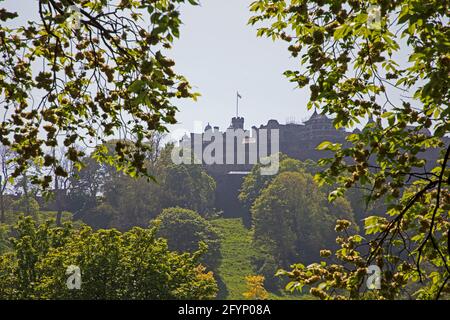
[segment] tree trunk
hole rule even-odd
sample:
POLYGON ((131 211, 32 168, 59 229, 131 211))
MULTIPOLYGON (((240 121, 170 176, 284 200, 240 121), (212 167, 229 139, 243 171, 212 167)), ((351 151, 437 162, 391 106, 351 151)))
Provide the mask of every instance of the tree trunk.
POLYGON ((4 176, 0 175, 0 223, 5 223, 5 216, 4 199, 4 189, 6 188, 3 188, 3 177, 4 176))
POLYGON ((26 173, 23 178, 23 190, 25 198, 25 202, 26 208, 25 207, 26 212, 26 216, 30 216, 31 213, 30 210, 29 194, 28 189, 28 179, 26 175, 26 173))
MULTIPOLYGON (((4 198, 3 190, 1 190, 0 193, 0 223, 5 223, 6 221, 5 215, 4 198)), ((1 178, 0 180, 1 182, 1 178)))
POLYGON ((59 181, 58 176, 55 175, 55 187, 56 205, 57 209, 56 220, 56 224, 57 226, 61 226, 62 214, 61 195, 61 191, 59 187, 59 181))

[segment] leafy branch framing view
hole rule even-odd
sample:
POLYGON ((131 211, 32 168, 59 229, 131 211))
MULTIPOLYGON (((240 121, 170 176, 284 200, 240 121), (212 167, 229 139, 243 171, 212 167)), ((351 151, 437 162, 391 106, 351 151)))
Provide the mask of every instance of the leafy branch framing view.
MULTIPOLYGON (((335 184, 336 188, 330 195, 330 201, 342 195, 346 189, 356 186, 367 189, 367 203, 384 198, 387 204, 386 210, 391 219, 382 216, 370 217, 365 220, 367 235, 376 234, 363 244, 361 238, 345 237, 338 240, 342 248, 335 253, 342 265, 297 265, 288 274, 298 286, 315 284, 314 293, 321 298, 344 298, 343 290, 350 291, 350 298, 362 298, 361 293, 365 267, 375 262, 384 269, 382 290, 377 291, 378 298, 396 298, 410 283, 419 282, 423 285, 416 293, 419 298, 438 298, 448 290, 450 241, 448 217, 450 172, 448 168, 450 145, 446 135, 450 127, 449 110, 450 47, 449 8, 445 1, 340 1, 336 0, 288 1, 261 1, 253 2, 251 9, 256 15, 249 20, 251 24, 263 23, 257 35, 287 41, 293 57, 300 57, 302 69, 285 72, 286 76, 300 87, 310 86, 311 94, 309 106, 333 117, 336 127, 350 127, 367 119, 377 119, 367 123, 360 133, 350 135, 346 146, 325 142, 318 148, 335 152, 334 158, 320 160, 329 168, 315 176, 318 182, 335 184), (440 152, 437 164, 425 162, 423 152, 440 152), (406 62, 398 58, 399 51, 410 56, 406 62), (375 5, 379 14, 378 22, 371 16, 375 5), (397 102, 390 97, 399 91, 402 95, 397 102)), ((342 230, 347 226, 336 226, 342 230)))
MULTIPOLYGON (((204 165, 175 165, 169 160, 173 145, 162 142, 169 125, 176 123, 177 99, 194 99, 198 97, 186 79, 174 71, 175 62, 166 55, 180 32, 182 6, 200 4, 194 0, 95 0, 36 0, 38 13, 36 21, 21 22, 19 14, 0 7, 0 166, 1 223, 0 228, 0 298, 43 298, 74 297, 62 287, 66 264, 79 262, 93 284, 99 281, 96 261, 108 260, 107 270, 121 269, 108 288, 99 286, 85 287, 78 297, 89 298, 212 299, 225 290, 217 282, 217 275, 232 278, 222 266, 233 261, 222 245, 234 245, 213 226, 227 227, 214 206, 216 182, 204 165), (40 221, 43 198, 54 202, 48 212, 56 211, 56 226, 40 221), (65 223, 67 214, 92 226, 97 232, 88 227, 65 223), (84 236, 103 249, 89 259, 91 248, 84 236), (151 278, 164 266, 167 277, 151 278), (14 223, 11 242, 2 240, 14 223), (120 283, 127 283, 127 291, 116 290, 120 283), (15 219, 14 213, 35 217, 15 219), (150 290, 153 280, 161 290, 150 290), (139 290, 133 284, 145 278, 139 290), (133 242, 143 251, 133 252, 133 242), (20 198, 15 198, 13 190, 20 190, 20 198)), ((256 164, 239 187, 239 201, 250 214, 253 273, 240 279, 249 286, 245 298, 268 299, 283 286, 294 296, 306 292, 319 299, 448 299, 450 295, 450 89, 450 7, 446 0, 259 0, 251 2, 249 26, 257 26, 256 36, 284 42, 298 67, 283 73, 298 89, 310 88, 309 109, 332 118, 336 130, 354 130, 343 143, 324 141, 316 147, 330 156, 316 162, 301 162, 281 155, 280 172, 271 178, 260 175, 256 164), (370 265, 380 268, 381 287, 373 291, 365 285, 370 265)))

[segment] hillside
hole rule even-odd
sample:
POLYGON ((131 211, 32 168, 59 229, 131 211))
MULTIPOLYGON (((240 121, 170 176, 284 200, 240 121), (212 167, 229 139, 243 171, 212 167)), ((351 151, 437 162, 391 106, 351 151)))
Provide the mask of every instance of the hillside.
POLYGON ((211 222, 217 227, 221 234, 221 247, 222 261, 218 271, 220 278, 224 283, 220 283, 221 287, 219 298, 224 299, 243 299, 242 293, 246 291, 245 276, 254 274, 251 263, 251 257, 255 254, 251 244, 251 231, 245 228, 240 218, 234 219, 217 219, 211 222))
MULTIPOLYGON (((252 237, 251 230, 245 228, 241 218, 222 218, 211 221, 219 229, 221 236, 221 248, 222 260, 218 270, 218 278, 220 289, 218 298, 230 300, 237 299, 243 299, 243 293, 247 290, 245 276, 255 274, 251 263, 251 259, 256 253, 251 245, 252 237)), ((311 299, 310 295, 298 295, 296 296, 287 294, 285 295, 270 293, 270 298, 275 300, 279 299, 283 300, 300 299, 311 299)))

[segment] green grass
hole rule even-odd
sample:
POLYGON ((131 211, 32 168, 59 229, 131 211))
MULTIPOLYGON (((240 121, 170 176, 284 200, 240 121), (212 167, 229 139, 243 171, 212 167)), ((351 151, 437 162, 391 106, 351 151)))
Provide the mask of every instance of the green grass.
MULTIPOLYGON (((39 223, 43 223, 48 220, 56 219, 57 212, 55 211, 39 211, 36 213, 31 215, 34 220, 39 223)), ((7 211, 5 215, 7 225, 15 225, 21 216, 25 216, 25 213, 19 212, 17 212, 7 211)), ((71 221, 72 219, 72 213, 64 211, 62 214, 62 222, 71 221)))
MULTIPOLYGON (((245 277, 248 275, 254 275, 255 272, 252 266, 251 258, 257 254, 251 244, 252 242, 252 233, 250 229, 245 228, 241 218, 226 219, 221 218, 212 221, 213 225, 218 229, 221 235, 221 248, 222 260, 217 272, 221 282, 219 285, 221 289, 218 298, 231 300, 234 299, 244 299, 243 294, 247 289, 245 277)), ((309 299, 310 295, 295 295, 275 293, 270 293, 269 299, 278 300, 290 300, 309 299)))
POLYGON ((245 228, 240 218, 234 219, 217 219, 212 221, 221 234, 221 248, 222 260, 218 270, 218 274, 226 287, 226 290, 222 290, 219 297, 225 299, 243 299, 242 294, 247 290, 245 278, 248 275, 253 275, 254 273, 251 262, 251 257, 256 254, 251 245, 252 236, 251 231, 245 228))

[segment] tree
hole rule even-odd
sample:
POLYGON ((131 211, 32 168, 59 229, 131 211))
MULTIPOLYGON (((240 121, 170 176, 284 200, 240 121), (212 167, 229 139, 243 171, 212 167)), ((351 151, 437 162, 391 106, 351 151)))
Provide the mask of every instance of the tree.
POLYGON ((55 201, 56 209, 56 225, 60 227, 63 212, 68 194, 71 187, 71 183, 73 180, 75 172, 74 171, 74 166, 73 162, 65 157, 67 153, 66 148, 60 148, 57 153, 55 147, 53 150, 53 157, 58 160, 61 168, 65 171, 66 175, 60 176, 55 173, 54 178, 54 187, 52 195, 55 201))
POLYGON ((170 251, 165 240, 155 236, 156 228, 148 229, 135 228, 125 233, 113 229, 94 231, 86 226, 78 230, 65 223, 62 227, 52 227, 51 221, 38 226, 29 218, 21 218, 15 228, 18 237, 12 241, 13 251, 0 256, 0 299, 210 299, 215 297, 218 289, 212 273, 207 271, 198 263, 202 250, 190 254, 186 253, 180 254, 170 251), (67 283, 69 276, 66 272, 70 266, 76 266, 81 271, 81 284, 79 290, 68 290, 67 283))
POLYGON ((182 165, 169 164, 164 170, 161 177, 162 185, 160 197, 162 208, 177 206, 190 209, 199 212, 203 217, 213 213, 214 205, 216 183, 214 179, 203 169, 201 165, 182 165))
POLYGON ((74 217, 79 217, 84 215, 82 214, 97 206, 97 198, 100 194, 105 177, 105 167, 90 157, 86 157, 82 160, 84 164, 80 170, 74 168, 73 175, 70 176, 71 182, 70 181, 71 188, 69 189, 65 199, 66 210, 73 212, 74 217))
POLYGON ((218 232, 211 223, 202 217, 197 212, 190 210, 177 207, 164 209, 161 214, 157 217, 158 227, 157 235, 163 238, 167 239, 169 249, 179 252, 195 252, 199 250, 201 243, 204 243, 207 247, 207 251, 204 255, 202 261, 206 266, 214 270, 218 267, 220 260, 220 244, 218 232))
MULTIPOLYGON (((239 199, 246 209, 247 208, 249 210, 260 193, 275 177, 275 175, 261 175, 261 164, 256 164, 252 169, 250 174, 245 176, 245 177, 240 190, 239 199)), ((278 174, 279 173, 290 171, 294 172, 297 171, 307 172, 311 173, 312 168, 316 167, 313 161, 308 160, 303 162, 292 158, 287 157, 286 155, 280 153, 279 156, 280 162, 278 174)))
MULTIPOLYGON (((117 226, 116 220, 118 215, 119 215, 119 211, 109 204, 107 203, 99 203, 92 207, 84 209, 81 215, 77 216, 82 222, 86 224, 95 229, 101 229, 110 228, 114 226, 121 231, 121 226, 117 226)), ((125 226, 123 229, 127 229, 125 226)))
POLYGON ((31 164, 27 166, 27 170, 23 172, 21 177, 13 181, 15 182, 14 189, 16 194, 20 197, 18 201, 19 205, 21 211, 27 215, 36 215, 39 209, 39 206, 36 206, 37 202, 36 200, 37 196, 40 192, 39 188, 33 184, 30 178, 33 174, 41 174, 39 169, 35 164, 31 164))
POLYGON ((13 154, 11 150, 7 147, 0 144, 0 223, 5 223, 6 219, 5 215, 6 207, 5 200, 5 196, 11 187, 10 179, 15 166, 13 159, 13 154))
POLYGON ((23 196, 11 203, 11 209, 17 213, 21 213, 34 218, 34 219, 38 219, 38 215, 40 208, 39 203, 32 197, 23 196))
POLYGON ((9 250, 10 250, 9 242, 8 239, 10 235, 9 234, 9 226, 5 224, 0 224, 0 255, 1 255, 9 250))
POLYGON ((351 206, 346 202, 341 202, 340 206, 330 210, 327 206, 326 195, 322 192, 314 181, 312 175, 299 172, 283 172, 276 177, 261 193, 252 206, 252 210, 254 234, 254 246, 261 249, 263 254, 260 260, 256 262, 259 272, 264 274, 271 285, 275 285, 273 277, 278 268, 286 268, 298 260, 307 263, 312 262, 319 257, 320 250, 334 245, 334 234, 332 229, 335 222, 343 217, 352 217, 351 206))
POLYGON ((268 299, 268 292, 265 290, 264 285, 264 276, 256 275, 252 276, 247 276, 246 279, 248 290, 247 292, 243 293, 243 295, 246 299, 255 300, 264 300, 268 299))
POLYGON ((350 0, 328 0, 272 1, 260 0, 252 3, 251 10, 256 14, 249 20, 250 24, 262 23, 257 35, 270 37, 288 42, 291 55, 300 60, 301 68, 286 71, 285 75, 301 88, 309 86, 311 94, 308 106, 333 117, 336 128, 351 127, 374 116, 375 121, 368 121, 361 131, 348 136, 348 145, 323 142, 318 149, 334 151, 334 157, 320 161, 329 168, 316 176, 319 182, 337 184, 336 190, 329 195, 331 200, 340 196, 349 188, 357 184, 366 189, 372 200, 386 198, 388 215, 365 219, 366 229, 375 232, 365 243, 370 250, 366 252, 345 248, 357 246, 362 249, 361 239, 339 238, 343 248, 337 252, 344 264, 353 261, 352 269, 328 266, 323 271, 319 265, 294 270, 296 275, 290 274, 298 289, 305 283, 314 284, 313 292, 321 298, 335 298, 338 294, 336 288, 345 288, 350 293, 339 298, 361 298, 366 267, 374 263, 381 268, 385 285, 377 296, 388 298, 398 297, 400 288, 405 289, 405 282, 421 282, 420 298, 439 298, 442 293, 449 290, 450 273, 448 243, 450 236, 448 229, 449 217, 446 211, 448 190, 450 145, 446 136, 449 131, 450 83, 450 38, 448 2, 437 0, 356 1, 350 0), (337 277, 335 283, 324 281, 324 277, 311 279, 314 272, 337 277), (425 228, 409 234, 409 223, 423 222, 425 228), (403 190, 413 184, 415 189, 406 199, 401 197, 403 190), (419 215, 413 208, 417 206, 424 208, 419 215), (398 58, 403 55, 409 57, 408 61, 398 58), (393 274, 398 281, 390 282, 393 274), (438 162, 429 161, 434 157, 438 162))
MULTIPOLYGON (((109 228, 113 227, 124 231, 136 226, 146 227, 150 220, 154 218, 161 211, 160 206, 160 201, 157 196, 157 191, 160 187, 155 184, 148 181, 144 178, 132 178, 127 175, 112 168, 111 174, 105 177, 102 188, 103 198, 96 204, 99 206, 107 205, 115 210, 108 213, 111 217, 110 224, 96 227, 109 228)), ((92 211, 84 213, 84 217, 89 219, 89 215, 92 211)), ((97 207, 92 210, 96 211, 97 207)))
MULTIPOLYGON (((12 175, 17 178, 25 171, 29 161, 39 162, 48 174, 39 176, 33 175, 33 182, 48 188, 54 175, 65 177, 67 173, 49 149, 63 145, 67 147, 66 157, 81 167, 84 153, 73 146, 80 145, 94 148, 96 158, 100 161, 109 163, 133 175, 149 175, 142 156, 148 149, 145 139, 150 140, 154 131, 163 132, 167 130, 165 125, 175 123, 176 107, 172 104, 175 98, 196 98, 185 78, 173 72, 174 61, 166 57, 166 50, 170 48, 174 38, 179 36, 180 19, 178 9, 185 0, 163 1, 134 1, 122 0, 111 4, 104 1, 66 0, 38 0, 36 10, 37 17, 25 25, 13 26, 19 14, 0 8, 0 56, 0 85, 1 105, 3 118, 0 124, 0 142, 15 151, 17 166, 12 175), (111 156, 99 142, 104 142, 116 136, 132 141, 132 146, 123 145, 119 140, 116 144, 118 157, 111 156)), ((189 0, 189 4, 196 5, 196 0, 189 0)))
MULTIPOLYGON (((214 208, 215 182, 200 165, 175 165, 170 161, 170 145, 158 150, 152 147, 152 153, 144 160, 149 163, 149 167, 157 183, 152 183, 144 177, 137 177, 133 178, 107 164, 99 164, 92 159, 86 159, 87 166, 79 171, 78 175, 80 179, 73 181, 75 188, 69 196, 79 200, 79 213, 77 217, 96 228, 106 228, 113 227, 123 231, 135 226, 144 227, 164 209, 178 206, 199 212, 203 217, 213 213, 214 208), (107 207, 113 209, 108 211, 107 207), (85 206, 83 201, 87 201, 85 206), (84 173, 85 168, 88 172, 84 173)), ((105 144, 113 155, 114 151, 115 141, 105 144)))
MULTIPOLYGON (((244 206, 250 210, 255 201, 260 195, 262 190, 268 186, 273 181, 277 175, 261 175, 261 170, 260 172, 261 165, 257 164, 252 169, 251 173, 245 177, 240 190, 239 199, 244 206)), ((320 167, 312 160, 301 161, 296 159, 291 158, 281 153, 279 157, 280 161, 278 174, 285 172, 296 172, 314 174, 320 171, 320 167)), ((321 191, 326 193, 330 189, 328 186, 322 186, 321 191)), ((361 202, 361 199, 355 200, 361 202)), ((327 205, 330 208, 334 206, 327 205)), ((344 198, 343 202, 347 202, 344 198)), ((353 211, 351 208, 349 212, 353 211)))

